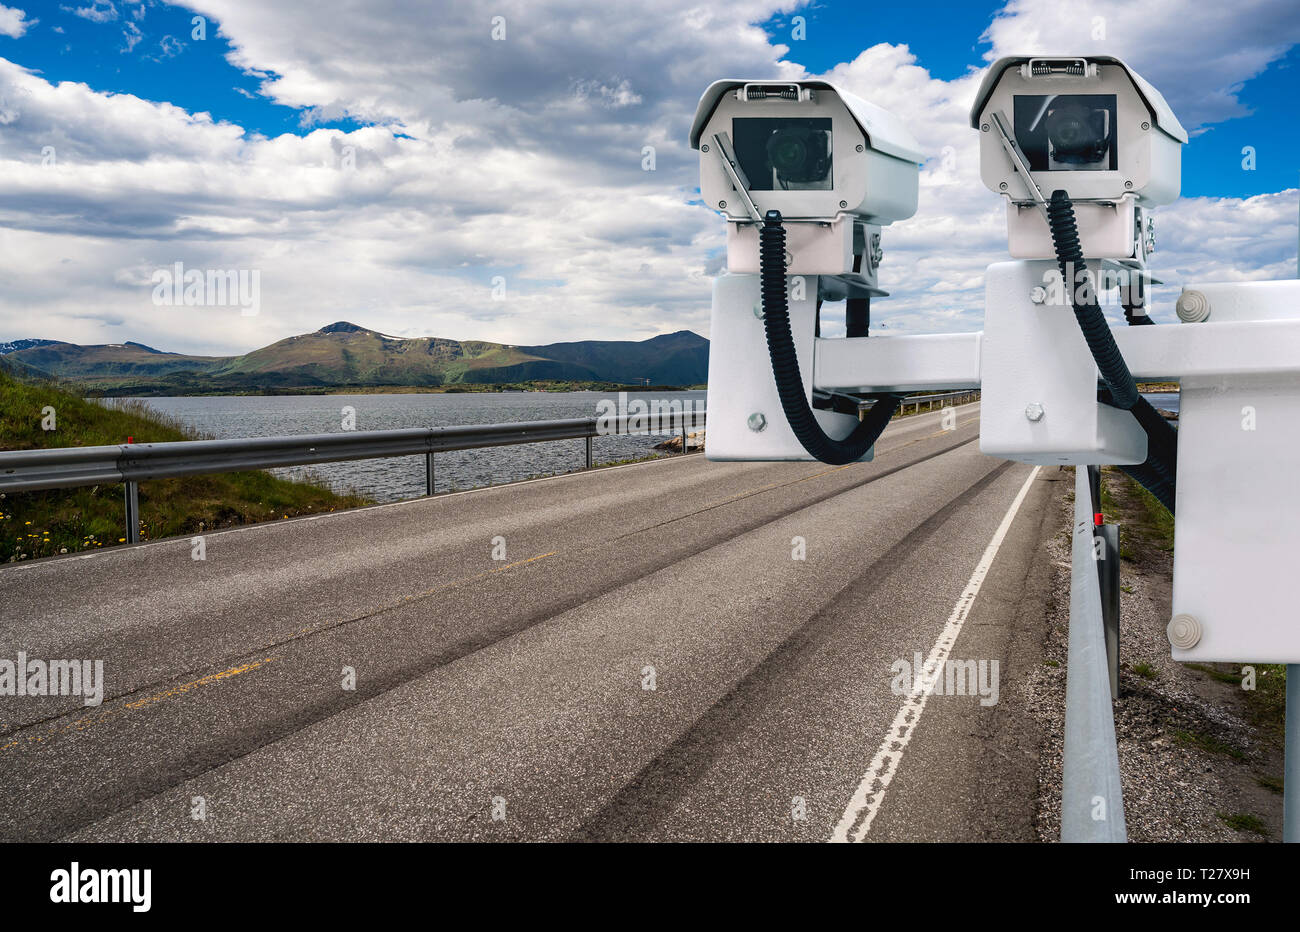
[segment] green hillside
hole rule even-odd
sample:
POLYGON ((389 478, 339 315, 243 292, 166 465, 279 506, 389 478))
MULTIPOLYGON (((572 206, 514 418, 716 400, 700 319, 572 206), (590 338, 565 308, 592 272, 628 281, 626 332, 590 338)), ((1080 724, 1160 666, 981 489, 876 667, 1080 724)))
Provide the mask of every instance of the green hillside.
MULTIPOLYGON (((229 526, 365 505, 367 501, 356 495, 338 495, 319 485, 278 479, 265 472, 243 472, 148 481, 140 485, 141 539, 193 534, 229 526)), ((112 410, 52 384, 20 381, 0 370, 0 450, 15 450, 123 443, 128 436, 141 443, 195 439, 192 433, 159 417, 136 402, 112 410), (42 429, 45 407, 53 407, 56 431, 42 429)), ((125 537, 122 484, 0 495, 0 563, 115 545, 125 537)))
POLYGON ((642 341, 592 341, 523 347, 480 341, 459 341, 435 337, 395 338, 345 322, 337 322, 312 333, 291 337, 238 357, 208 357, 166 353, 135 343, 89 346, 60 343, 24 348, 0 357, 0 366, 18 375, 72 381, 93 394, 182 394, 381 387, 437 387, 515 383, 539 381, 636 383, 646 379, 661 385, 699 385, 707 379, 708 341, 687 330, 642 341))

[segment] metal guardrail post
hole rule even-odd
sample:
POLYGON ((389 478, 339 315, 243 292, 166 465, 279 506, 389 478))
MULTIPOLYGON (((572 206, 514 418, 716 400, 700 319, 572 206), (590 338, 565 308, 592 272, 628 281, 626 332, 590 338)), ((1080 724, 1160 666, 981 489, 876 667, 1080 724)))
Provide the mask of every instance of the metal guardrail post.
POLYGON ((1104 635, 1098 561, 1094 557, 1094 513, 1091 483, 1087 468, 1075 468, 1075 510, 1073 532, 1071 592, 1068 644, 1061 828, 1062 842, 1123 842, 1127 839, 1104 635))
POLYGON ((1119 525, 1099 523, 1102 517, 1102 472, 1099 466, 1087 466, 1090 490, 1090 504, 1094 517, 1094 552, 1098 560, 1098 568, 1103 626, 1112 699, 1118 699, 1120 589, 1119 525))
POLYGON ((1286 668, 1287 679, 1284 736, 1285 745, 1284 758, 1283 841, 1287 843, 1300 843, 1300 664, 1288 664, 1286 668))
POLYGON ((425 454, 426 461, 425 465, 426 479, 426 496, 433 496, 435 493, 435 453, 430 451, 425 454))
POLYGON ((682 453, 684 454, 688 452, 688 423, 684 414, 683 414, 681 426, 682 448, 682 453))
POLYGON ((1095 529, 1096 537, 1102 541, 1101 559, 1099 569, 1103 623, 1108 669, 1112 699, 1119 699, 1118 678, 1119 664, 1120 604, 1121 594, 1120 583, 1119 526, 1114 524, 1103 524, 1095 529))
POLYGON ((585 468, 589 469, 593 468, 593 448, 594 438, 590 435, 585 438, 585 468))
POLYGON ((126 539, 128 543, 138 543, 140 539, 139 527, 140 523, 138 492, 138 482, 128 480, 125 484, 125 509, 126 539))

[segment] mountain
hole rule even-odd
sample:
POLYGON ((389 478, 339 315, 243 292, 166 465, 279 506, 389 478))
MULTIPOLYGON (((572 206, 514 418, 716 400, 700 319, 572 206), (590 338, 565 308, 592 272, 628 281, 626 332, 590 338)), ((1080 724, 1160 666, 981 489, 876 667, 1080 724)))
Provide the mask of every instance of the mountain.
POLYGON ((138 343, 113 344, 84 346, 56 341, 31 341, 41 344, 8 354, 7 360, 65 380, 90 382, 113 378, 154 377, 177 371, 212 372, 228 361, 226 358, 193 356, 162 352, 138 343))
POLYGON ((19 374, 57 378, 75 382, 88 390, 114 394, 181 394, 206 392, 327 389, 341 387, 434 387, 461 384, 495 384, 545 380, 686 385, 703 383, 707 377, 708 340, 686 330, 641 341, 587 341, 536 346, 513 346, 483 341, 460 341, 436 337, 396 338, 342 320, 314 332, 285 339, 242 356, 216 357, 168 353, 137 343, 84 346, 54 341, 18 341, 31 344, 0 357, 0 364, 19 374))
POLYGON ((44 346, 57 343, 58 341, 39 339, 22 339, 6 342, 0 342, 0 356, 38 346, 44 346))
POLYGON ((588 341, 517 347, 523 352, 583 367, 595 373, 598 379, 628 383, 647 379, 652 384, 686 385, 703 383, 707 379, 708 340, 690 331, 684 330, 638 342, 626 341, 588 341))

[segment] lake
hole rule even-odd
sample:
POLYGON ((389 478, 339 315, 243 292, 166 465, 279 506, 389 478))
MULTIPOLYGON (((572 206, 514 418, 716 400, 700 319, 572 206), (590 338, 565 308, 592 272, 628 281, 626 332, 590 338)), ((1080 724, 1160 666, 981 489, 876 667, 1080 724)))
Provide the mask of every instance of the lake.
POLYGON ((1161 393, 1145 393, 1142 397, 1146 398, 1153 407, 1170 411, 1176 413, 1179 411, 1179 403, 1180 395, 1176 392, 1163 392, 1161 393))
MULTIPOLYGON (((598 416, 597 401, 619 398, 614 392, 525 393, 425 393, 332 395, 184 397, 152 397, 135 399, 207 436, 217 439, 341 432, 344 406, 355 409, 355 430, 370 430, 486 424, 598 416)), ((439 453, 436 458, 437 491, 461 490, 581 468, 585 461, 585 441, 572 440, 439 453)), ((310 473, 338 490, 352 490, 378 501, 394 501, 424 495, 424 456, 412 456, 322 464, 273 470, 278 475, 294 477, 310 473)), ((647 456, 665 436, 650 435, 596 436, 592 453, 597 463, 647 456)), ((678 392, 628 393, 627 398, 692 401, 703 408, 705 391, 678 392)))
MULTIPOLYGON (((156 397, 136 399, 210 437, 225 438, 340 432, 344 406, 355 408, 355 429, 368 430, 484 424, 597 416, 597 401, 607 398, 617 400, 617 394, 596 392, 462 393, 187 397, 156 397)), ((578 469, 584 464, 584 440, 572 440, 442 453, 437 455, 436 468, 438 491, 460 490, 578 469)), ((312 473, 337 490, 352 490, 381 502, 417 497, 424 494, 424 457, 415 456, 333 463, 273 470, 277 474, 292 477, 312 473)), ((608 462, 648 455, 663 436, 623 435, 595 437, 593 452, 596 462, 608 462)), ((705 402, 705 391, 627 393, 632 398, 705 402)), ((1178 393, 1155 393, 1144 395, 1155 407, 1178 412, 1178 393)))

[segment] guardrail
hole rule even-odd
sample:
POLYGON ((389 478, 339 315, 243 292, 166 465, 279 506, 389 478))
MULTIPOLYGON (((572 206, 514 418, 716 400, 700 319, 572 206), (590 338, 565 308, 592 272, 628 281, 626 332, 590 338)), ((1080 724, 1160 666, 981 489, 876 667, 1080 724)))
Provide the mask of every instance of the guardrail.
MULTIPOLYGON (((683 452, 687 450, 687 431, 705 426, 706 412, 698 411, 671 411, 603 418, 582 418, 501 424, 331 433, 327 434, 127 444, 0 452, 0 492, 38 491, 79 486, 125 483, 126 540, 137 543, 139 523, 138 482, 189 475, 312 465, 329 462, 424 454, 426 461, 426 496, 435 494, 435 454, 440 452, 571 439, 586 439, 585 467, 593 467, 593 439, 600 435, 681 432, 683 452)), ((906 397, 902 404, 928 404, 978 395, 975 390, 906 397)))
POLYGON ((975 400, 980 395, 979 390, 972 389, 931 395, 919 395, 909 396, 903 399, 900 405, 900 413, 904 411, 909 404, 915 405, 915 410, 918 414, 922 403, 927 403, 927 410, 931 410, 935 402, 957 399, 975 400))
MULTIPOLYGON (((1103 575, 1118 571, 1118 547, 1111 553, 1110 538, 1095 522, 1100 509, 1099 490, 1095 483, 1097 467, 1076 466, 1071 592, 1068 640, 1061 835, 1062 842, 1123 842, 1127 841, 1112 702, 1111 657, 1117 663, 1118 655, 1108 650, 1108 633, 1103 604, 1103 575)), ((1118 613, 1115 607, 1113 624, 1116 643, 1118 631, 1118 613)))
POLYGON ((593 467, 593 440, 596 436, 680 432, 685 453, 688 431, 705 426, 706 411, 669 411, 644 414, 436 428, 422 428, 271 437, 127 444, 0 452, 0 492, 36 491, 90 485, 125 483, 125 504, 128 542, 138 542, 138 483, 147 480, 190 475, 312 465, 329 462, 424 454, 427 496, 435 493, 435 453, 477 448, 585 438, 585 467, 593 467))

